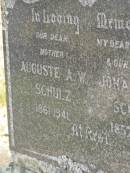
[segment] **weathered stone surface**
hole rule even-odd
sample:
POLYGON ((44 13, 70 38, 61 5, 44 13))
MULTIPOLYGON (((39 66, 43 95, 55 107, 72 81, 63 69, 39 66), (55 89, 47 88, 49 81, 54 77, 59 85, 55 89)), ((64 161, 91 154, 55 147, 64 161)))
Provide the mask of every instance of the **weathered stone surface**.
POLYGON ((130 78, 129 80, 130 72, 129 68, 130 64, 130 4, 128 0, 124 1, 120 0, 64 0, 7 0, 8 14, 8 35, 5 31, 6 47, 6 63, 8 87, 8 106, 10 129, 10 142, 11 150, 21 154, 22 159, 22 154, 51 164, 64 172, 75 172, 80 173, 84 172, 95 173, 130 173, 130 78))

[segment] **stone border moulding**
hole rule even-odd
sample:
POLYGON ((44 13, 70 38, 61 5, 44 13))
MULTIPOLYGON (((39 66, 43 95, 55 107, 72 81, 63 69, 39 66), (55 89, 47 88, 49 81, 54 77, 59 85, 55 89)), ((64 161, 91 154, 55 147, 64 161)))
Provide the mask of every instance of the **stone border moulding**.
MULTIPOLYGON (((87 6, 92 7, 95 3, 97 0, 78 0, 81 4, 82 6, 86 7, 87 6)), ((9 8, 13 9, 14 6, 17 0, 5 0, 6 4, 7 4, 7 8, 9 8)), ((24 2, 28 4, 32 4, 40 1, 41 0, 21 0, 24 2)))
POLYGON ((95 165, 94 164, 84 165, 73 161, 69 158, 67 156, 63 156, 55 157, 42 154, 44 155, 42 156, 51 161, 57 162, 58 164, 58 166, 55 166, 47 162, 39 160, 35 158, 22 154, 14 152, 12 152, 12 156, 14 163, 15 164, 20 166, 24 168, 26 168, 36 173, 70 173, 108 173, 101 169, 97 169, 95 165))

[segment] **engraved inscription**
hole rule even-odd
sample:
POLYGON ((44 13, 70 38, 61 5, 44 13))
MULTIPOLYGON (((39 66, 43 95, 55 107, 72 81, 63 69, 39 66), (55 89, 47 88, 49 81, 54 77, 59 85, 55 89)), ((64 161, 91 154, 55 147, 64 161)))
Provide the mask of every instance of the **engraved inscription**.
POLYGON ((42 75, 46 77, 54 78, 55 79, 59 79, 60 77, 60 69, 61 68, 50 65, 47 65, 36 63, 22 61, 21 63, 21 67, 20 71, 23 72, 27 73, 31 73, 35 75, 40 75, 40 76, 42 75))
POLYGON ((65 15, 61 14, 51 13, 49 14, 46 9, 42 9, 41 11, 37 11, 37 9, 33 8, 32 9, 32 22, 37 24, 39 23, 48 24, 57 25, 61 25, 65 26, 66 25, 75 26, 76 29, 75 34, 78 34, 79 36, 80 30, 80 18, 77 16, 73 16, 70 14, 65 15))
POLYGON ((121 40, 122 41, 118 40, 114 40, 110 39, 112 40, 105 39, 101 39, 97 38, 97 47, 104 47, 109 48, 120 49, 129 50, 130 48, 130 42, 129 41, 125 41, 121 40))
POLYGON ((113 18, 114 17, 108 18, 107 15, 103 12, 101 12, 97 14, 97 28, 102 29, 111 30, 113 29, 117 31, 118 30, 122 30, 126 29, 126 30, 130 31, 130 20, 119 19, 113 18))
POLYGON ((57 58, 64 58, 64 53, 65 52, 56 50, 52 50, 45 48, 41 48, 40 51, 40 55, 43 56, 49 56, 57 58))
POLYGON ((67 35, 65 35, 58 33, 48 33, 40 31, 41 32, 36 32, 36 39, 47 40, 52 41, 63 42, 67 43, 69 39, 67 35))
POLYGON ((72 98, 71 99, 72 94, 70 90, 66 89, 59 88, 52 86, 41 85, 40 83, 36 83, 35 86, 35 91, 36 95, 43 96, 51 98, 54 98, 58 100, 69 102, 71 102, 72 98))
POLYGON ((72 121, 70 119, 70 115, 68 111, 64 109, 59 108, 57 107, 58 108, 53 108, 48 105, 47 105, 43 103, 41 104, 42 103, 38 104, 37 102, 36 107, 36 113, 44 114, 44 115, 48 116, 52 116, 52 117, 57 119, 57 120, 61 119, 69 121, 72 121))

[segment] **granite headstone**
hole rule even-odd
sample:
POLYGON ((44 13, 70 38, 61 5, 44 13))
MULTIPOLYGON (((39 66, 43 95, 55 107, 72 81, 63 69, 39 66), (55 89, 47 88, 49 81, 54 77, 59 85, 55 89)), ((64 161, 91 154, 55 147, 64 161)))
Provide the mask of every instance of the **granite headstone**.
POLYGON ((6 0, 8 24, 4 33, 5 43, 7 91, 8 99, 9 124, 10 138, 10 148, 15 154, 41 161, 60 167, 67 172, 82 173, 130 173, 130 0, 44 0, 6 0))

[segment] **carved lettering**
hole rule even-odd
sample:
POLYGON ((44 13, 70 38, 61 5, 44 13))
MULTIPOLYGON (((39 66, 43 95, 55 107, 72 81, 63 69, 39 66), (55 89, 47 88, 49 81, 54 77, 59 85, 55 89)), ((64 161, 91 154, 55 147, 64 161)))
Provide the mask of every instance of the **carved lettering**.
POLYGON ((43 85, 39 83, 36 83, 35 86, 35 94, 41 96, 52 98, 56 99, 60 101, 62 101, 71 102, 71 98, 72 94, 70 90, 66 89, 56 88, 57 87, 43 85))
POLYGON ((126 30, 130 31, 130 20, 119 19, 113 18, 108 18, 104 12, 101 12, 97 14, 97 28, 102 29, 108 30, 112 30, 113 29, 117 31, 118 30, 122 30, 126 29, 126 30))
POLYGON ((52 107, 43 103, 36 103, 36 113, 42 114, 49 117, 51 116, 52 118, 56 118, 57 120, 61 119, 64 120, 71 121, 70 118, 69 112, 67 110, 57 107, 52 107))
POLYGON ((21 63, 21 67, 20 71, 26 73, 31 73, 35 75, 43 75, 43 76, 52 78, 56 79, 60 79, 60 68, 58 67, 53 66, 49 65, 47 65, 35 63, 22 61, 21 63))
POLYGON ((111 40, 101 39, 97 38, 97 47, 103 47, 107 48, 107 47, 116 49, 120 49, 129 50, 130 46, 130 42, 126 41, 122 41, 121 39, 121 41, 117 40, 111 40))
POLYGON ((99 86, 103 88, 109 89, 122 90, 127 90, 128 89, 128 85, 126 80, 122 77, 112 77, 114 76, 111 77, 107 75, 106 76, 104 75, 99 83, 99 86))
POLYGON ((79 36, 80 30, 80 18, 77 16, 73 16, 70 14, 63 15, 54 13, 48 14, 46 9, 44 9, 40 11, 36 10, 38 9, 32 8, 31 15, 32 13, 32 22, 35 23, 51 24, 56 25, 63 25, 63 26, 67 25, 71 25, 76 27, 75 35, 76 34, 78 34, 79 36))

